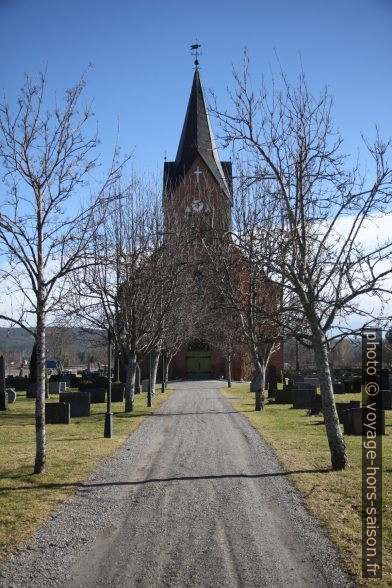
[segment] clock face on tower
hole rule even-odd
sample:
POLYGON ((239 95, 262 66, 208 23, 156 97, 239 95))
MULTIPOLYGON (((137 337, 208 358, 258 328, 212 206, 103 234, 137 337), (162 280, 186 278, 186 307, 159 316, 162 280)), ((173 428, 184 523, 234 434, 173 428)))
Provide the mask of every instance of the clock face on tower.
POLYGON ((190 213, 199 213, 205 212, 209 211, 207 205, 200 200, 193 200, 191 204, 191 205, 186 207, 185 212, 190 213))

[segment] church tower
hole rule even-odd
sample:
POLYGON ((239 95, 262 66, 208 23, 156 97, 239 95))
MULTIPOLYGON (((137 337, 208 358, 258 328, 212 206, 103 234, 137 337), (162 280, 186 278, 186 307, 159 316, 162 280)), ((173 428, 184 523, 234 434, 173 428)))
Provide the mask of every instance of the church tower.
POLYGON ((175 218, 178 223, 196 222, 207 228, 213 228, 219 230, 229 230, 231 221, 232 169, 231 162, 221 162, 216 145, 211 125, 199 71, 196 65, 192 86, 184 123, 175 161, 165 162, 164 167, 164 181, 163 202, 168 226, 175 218))

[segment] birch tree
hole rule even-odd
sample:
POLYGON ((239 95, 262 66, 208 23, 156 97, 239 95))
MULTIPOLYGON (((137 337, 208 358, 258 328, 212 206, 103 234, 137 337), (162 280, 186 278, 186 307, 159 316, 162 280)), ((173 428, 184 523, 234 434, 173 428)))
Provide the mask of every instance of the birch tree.
POLYGON ((362 316, 364 321, 382 316, 382 304, 390 295, 391 261, 391 239, 366 239, 370 226, 376 233, 378 224, 391 212, 391 169, 388 163, 389 142, 384 142, 377 133, 374 143, 364 142, 373 167, 372 176, 361 174, 358 166, 348 167, 347 159, 342 153, 342 139, 334 128, 331 114, 332 100, 325 89, 319 96, 312 96, 302 71, 293 86, 282 72, 279 81, 272 79, 269 87, 263 82, 259 90, 253 90, 249 72, 249 59, 245 57, 243 71, 234 73, 235 88, 231 93, 232 108, 226 111, 214 110, 222 122, 224 141, 238 145, 252 166, 247 176, 249 184, 257 183, 269 195, 283 222, 275 229, 275 248, 266 256, 260 243, 259 264, 267 266, 298 298, 304 319, 309 327, 309 339, 314 349, 321 390, 324 417, 333 470, 343 469, 348 465, 347 453, 335 406, 328 357, 329 336, 336 336, 336 328, 344 331, 350 328, 349 320, 352 315, 362 316), (378 314, 372 304, 371 298, 378 304, 378 314))
MULTIPOLYGON (((75 198, 85 184, 96 163, 95 149, 97 145, 97 133, 91 132, 90 121, 92 114, 90 108, 81 106, 81 98, 85 83, 82 79, 75 87, 66 91, 63 102, 54 106, 51 110, 46 110, 47 97, 45 76, 41 76, 35 84, 28 76, 14 107, 10 106, 4 96, 0 104, 0 160, 2 168, 2 192, 0 226, 0 250, 1 260, 0 279, 3 297, 12 303, 0 313, 0 318, 20 327, 31 333, 35 338, 37 354, 36 431, 36 452, 34 472, 38 474, 44 472, 46 451, 45 418, 45 329, 49 313, 55 309, 61 297, 61 288, 64 277, 77 268, 89 245, 94 229, 90 222, 95 203, 102 198, 102 192, 86 206, 80 207, 75 198)), ((107 184, 116 176, 113 168, 108 176, 107 184)))

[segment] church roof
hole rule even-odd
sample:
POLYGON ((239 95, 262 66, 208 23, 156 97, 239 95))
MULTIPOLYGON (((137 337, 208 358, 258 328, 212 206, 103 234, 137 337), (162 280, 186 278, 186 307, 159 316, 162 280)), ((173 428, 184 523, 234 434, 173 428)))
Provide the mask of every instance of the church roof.
POLYGON ((171 186, 174 187, 178 180, 182 179, 198 155, 202 158, 207 166, 226 195, 230 198, 231 178, 231 166, 230 162, 221 162, 219 156, 211 126, 202 85, 198 69, 196 69, 193 80, 192 87, 175 162, 171 162, 166 166, 171 186))

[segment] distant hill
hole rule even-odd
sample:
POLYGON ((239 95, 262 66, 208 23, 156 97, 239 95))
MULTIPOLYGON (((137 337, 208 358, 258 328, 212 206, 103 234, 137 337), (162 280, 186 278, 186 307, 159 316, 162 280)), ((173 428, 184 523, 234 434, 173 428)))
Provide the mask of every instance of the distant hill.
MULTIPOLYGON (((99 361, 104 361, 106 356, 106 339, 105 334, 95 330, 86 331, 79 328, 72 328, 48 327, 46 331, 46 336, 47 358, 59 361, 65 366, 78 364, 87 363, 92 355, 99 361)), ((13 362, 18 365, 26 361, 30 361, 31 352, 34 344, 34 339, 31 334, 20 328, 8 328, 0 327, 0 354, 5 356, 7 363, 13 362)))

